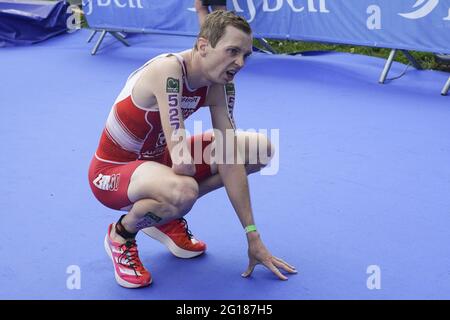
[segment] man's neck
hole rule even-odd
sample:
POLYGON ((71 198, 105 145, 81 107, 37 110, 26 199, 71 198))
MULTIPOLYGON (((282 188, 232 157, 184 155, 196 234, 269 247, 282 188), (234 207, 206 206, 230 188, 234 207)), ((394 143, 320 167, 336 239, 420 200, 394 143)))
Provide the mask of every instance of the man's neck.
POLYGON ((202 68, 201 64, 199 60, 200 57, 198 52, 192 49, 183 53, 182 55, 185 61, 187 74, 187 81, 191 89, 196 89, 202 87, 211 85, 211 82, 206 79, 202 72, 202 68))

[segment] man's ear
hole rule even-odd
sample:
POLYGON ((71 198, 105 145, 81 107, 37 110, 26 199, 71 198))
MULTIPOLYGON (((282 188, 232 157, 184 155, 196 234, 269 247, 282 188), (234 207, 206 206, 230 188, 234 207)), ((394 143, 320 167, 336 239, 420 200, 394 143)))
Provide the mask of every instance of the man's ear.
POLYGON ((197 41, 197 47, 199 52, 202 57, 205 57, 207 53, 208 41, 206 38, 200 37, 199 37, 197 41))

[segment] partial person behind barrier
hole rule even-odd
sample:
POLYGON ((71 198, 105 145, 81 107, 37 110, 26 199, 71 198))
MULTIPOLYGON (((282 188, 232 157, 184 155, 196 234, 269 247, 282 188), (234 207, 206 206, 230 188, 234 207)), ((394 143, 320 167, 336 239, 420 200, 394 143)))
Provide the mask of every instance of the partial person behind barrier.
POLYGON ((212 11, 221 10, 227 10, 226 5, 226 0, 195 0, 195 8, 197 12, 200 26, 203 25, 203 21, 204 23, 206 16, 210 13, 209 9, 210 7, 212 11))

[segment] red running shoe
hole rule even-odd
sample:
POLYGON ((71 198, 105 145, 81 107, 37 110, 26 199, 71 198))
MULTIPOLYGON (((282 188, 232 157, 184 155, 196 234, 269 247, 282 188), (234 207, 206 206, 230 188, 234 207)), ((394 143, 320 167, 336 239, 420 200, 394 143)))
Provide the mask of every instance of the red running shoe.
POLYGON ((138 254, 136 240, 128 241, 124 244, 117 243, 111 239, 110 235, 113 224, 108 227, 108 232, 105 238, 104 243, 105 249, 113 263, 115 274, 115 278, 118 284, 126 288, 137 288, 151 285, 152 279, 150 274, 143 265, 139 258, 138 254))
POLYGON ((183 258, 192 258, 200 255, 204 253, 206 249, 206 244, 202 241, 196 239, 188 228, 187 222, 183 217, 169 222, 163 225, 141 229, 143 232, 149 236, 165 245, 176 257, 183 258))

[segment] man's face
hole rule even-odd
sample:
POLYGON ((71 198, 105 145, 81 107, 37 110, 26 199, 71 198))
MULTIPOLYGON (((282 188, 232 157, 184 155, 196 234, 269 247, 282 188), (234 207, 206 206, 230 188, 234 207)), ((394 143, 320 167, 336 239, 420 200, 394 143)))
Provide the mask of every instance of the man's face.
POLYGON ((209 43, 208 44, 205 49, 204 70, 209 81, 220 84, 225 84, 233 80, 236 73, 244 66, 246 58, 252 53, 252 36, 238 29, 231 26, 228 26, 225 33, 213 49, 209 43))

